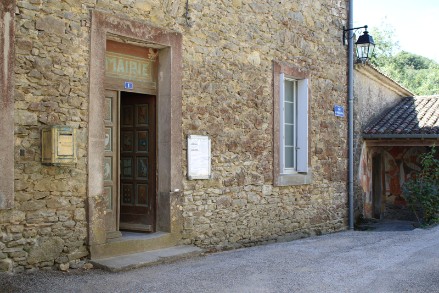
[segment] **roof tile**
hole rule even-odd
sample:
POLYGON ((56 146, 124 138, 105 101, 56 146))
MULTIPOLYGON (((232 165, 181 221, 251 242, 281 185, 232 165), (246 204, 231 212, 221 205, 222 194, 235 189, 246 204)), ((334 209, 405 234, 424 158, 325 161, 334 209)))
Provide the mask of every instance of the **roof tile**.
POLYGON ((393 107, 386 110, 364 128, 363 133, 364 135, 371 136, 399 135, 403 136, 419 134, 437 135, 439 138, 439 95, 432 96, 408 97, 404 98, 397 104, 393 107))

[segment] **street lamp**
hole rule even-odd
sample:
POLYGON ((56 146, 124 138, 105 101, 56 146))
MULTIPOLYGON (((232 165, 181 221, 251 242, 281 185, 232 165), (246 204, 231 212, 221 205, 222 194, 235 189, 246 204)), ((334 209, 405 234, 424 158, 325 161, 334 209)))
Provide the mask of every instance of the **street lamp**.
MULTIPOLYGON (((369 35, 367 31, 367 25, 362 27, 348 28, 343 27, 343 44, 346 45, 346 38, 348 41, 348 197, 349 209, 348 213, 349 223, 349 229, 354 230, 354 142, 354 118, 353 114, 354 110, 354 105, 353 84, 354 80, 353 69, 354 65, 353 46, 354 30, 365 29, 364 34, 360 36, 355 44, 357 45, 357 60, 364 64, 372 55, 375 45, 372 36, 369 35)), ((349 0, 348 27, 353 27, 353 0, 349 0)))
POLYGON ((346 34, 347 32, 360 29, 365 29, 363 33, 364 34, 360 36, 355 44, 356 45, 357 57, 357 61, 361 62, 363 64, 367 62, 367 60, 371 58, 374 50, 375 44, 372 36, 370 35, 369 34, 367 30, 368 26, 366 24, 365 26, 352 28, 349 29, 343 28, 343 41, 344 45, 346 43, 346 39, 350 40, 355 36, 353 35, 347 37, 346 34))
POLYGON ((365 30, 363 34, 358 39, 356 43, 355 42, 357 49, 357 58, 363 63, 364 63, 369 59, 371 58, 374 50, 375 44, 373 39, 371 35, 369 35, 367 30, 367 26, 365 26, 365 30))

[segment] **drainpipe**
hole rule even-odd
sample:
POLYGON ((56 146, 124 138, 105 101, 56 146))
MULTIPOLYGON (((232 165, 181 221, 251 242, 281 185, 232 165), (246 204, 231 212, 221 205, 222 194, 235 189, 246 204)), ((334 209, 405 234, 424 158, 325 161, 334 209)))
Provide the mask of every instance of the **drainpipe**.
MULTIPOLYGON (((353 146, 354 124, 353 113, 354 109, 353 90, 353 51, 353 31, 349 29, 348 34, 348 173, 348 179, 349 185, 348 189, 349 213, 349 229, 352 230, 354 229, 354 206, 353 201, 354 197, 353 195, 354 191, 353 184, 354 175, 353 170, 354 165, 353 160, 353 146)), ((348 21, 348 28, 353 28, 353 0, 349 0, 348 21)))

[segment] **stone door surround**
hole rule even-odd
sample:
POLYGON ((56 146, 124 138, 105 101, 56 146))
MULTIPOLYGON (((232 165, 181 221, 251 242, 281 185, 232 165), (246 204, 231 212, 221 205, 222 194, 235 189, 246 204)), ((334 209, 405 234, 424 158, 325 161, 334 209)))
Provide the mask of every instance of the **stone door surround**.
POLYGON ((92 246, 106 243, 105 223, 104 219, 105 205, 103 185, 104 131, 103 111, 104 107, 105 52, 107 39, 129 42, 138 45, 159 49, 159 57, 157 103, 157 170, 158 174, 157 189, 157 220, 156 225, 157 231, 172 232, 171 212, 178 210, 171 206, 171 198, 174 190, 181 190, 182 180, 181 166, 182 148, 181 112, 182 106, 181 94, 182 50, 182 38, 181 34, 154 27, 145 23, 131 20, 96 10, 92 10, 90 54, 90 80, 88 154, 88 185, 87 189, 88 225, 88 244, 92 246))
POLYGON ((0 141, 0 209, 8 209, 13 207, 14 203, 14 78, 15 44, 14 40, 15 32, 15 2, 12 0, 2 0, 0 3, 0 132, 1 136, 0 141))

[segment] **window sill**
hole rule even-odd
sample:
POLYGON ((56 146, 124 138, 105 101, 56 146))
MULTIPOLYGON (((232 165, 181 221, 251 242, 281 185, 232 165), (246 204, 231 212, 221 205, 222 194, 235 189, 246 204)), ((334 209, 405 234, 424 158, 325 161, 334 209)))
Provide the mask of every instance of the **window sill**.
POLYGON ((311 184, 312 182, 312 172, 310 168, 307 173, 286 174, 280 174, 276 176, 275 181, 275 186, 287 186, 302 185, 311 184))

